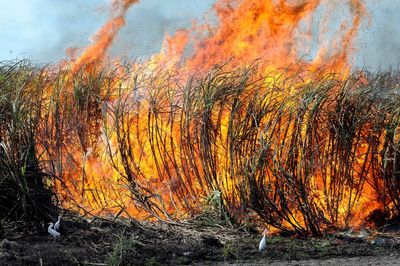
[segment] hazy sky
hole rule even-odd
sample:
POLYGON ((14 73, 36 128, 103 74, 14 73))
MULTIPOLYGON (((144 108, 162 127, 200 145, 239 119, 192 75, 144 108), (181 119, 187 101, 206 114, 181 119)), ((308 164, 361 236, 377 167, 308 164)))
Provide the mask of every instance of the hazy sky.
MULTIPOLYGON (((89 39, 103 24, 107 20, 109 0, 0 0, 0 60, 20 58, 27 58, 40 62, 53 62, 65 57, 65 50, 69 47, 81 47, 89 44, 89 39)), ((159 51, 165 32, 173 33, 177 29, 183 27, 189 27, 194 19, 201 19, 210 8, 215 0, 144 0, 130 9, 127 18, 127 24, 120 33, 111 53, 126 56, 136 56, 147 55, 159 51)), ((393 67, 397 69, 400 57, 400 0, 366 0, 370 12, 372 16, 372 24, 369 28, 364 26, 357 41, 359 49, 356 59, 357 66, 366 66, 373 69, 393 67)), ((330 0, 340 3, 347 0, 330 0)))

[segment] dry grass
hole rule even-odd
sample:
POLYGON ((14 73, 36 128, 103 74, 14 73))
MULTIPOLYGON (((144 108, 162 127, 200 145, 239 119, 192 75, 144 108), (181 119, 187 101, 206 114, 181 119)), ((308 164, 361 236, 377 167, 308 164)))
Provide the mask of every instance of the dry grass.
POLYGON ((36 147, 36 140, 41 112, 41 92, 43 80, 39 69, 32 66, 26 61, 20 62, 3 62, 0 67, 0 220, 5 221, 22 220, 32 225, 40 221, 46 220, 55 215, 55 209, 51 201, 52 193, 46 182, 49 178, 42 169, 36 147))
MULTIPOLYGON (((211 206, 226 220, 242 223, 248 221, 254 212, 262 221, 287 233, 320 235, 324 229, 354 225, 366 198, 381 209, 382 216, 386 222, 400 216, 399 152, 400 94, 397 73, 356 73, 344 80, 334 74, 308 73, 288 71, 285 75, 261 75, 257 66, 229 71, 222 66, 217 66, 205 76, 196 75, 184 80, 179 74, 130 64, 108 67, 89 73, 82 71, 71 77, 67 71, 34 68, 22 63, 14 65, 3 63, 1 73, 0 111, 2 152, 0 158, 13 166, 1 167, 2 176, 6 176, 0 187, 4 191, 11 187, 27 184, 23 174, 35 172, 38 187, 45 188, 47 175, 62 185, 57 190, 70 191, 59 195, 61 201, 67 200, 85 213, 117 206, 129 215, 124 202, 108 202, 102 195, 103 191, 85 190, 91 178, 84 165, 75 154, 90 154, 94 158, 107 153, 107 162, 122 184, 128 184, 131 198, 136 209, 157 218, 173 220, 187 218, 202 211, 205 203, 211 206), (77 199, 76 194, 84 198, 90 194, 92 201, 90 208, 77 199), (80 175, 78 181, 71 181, 71 170, 80 175), (35 168, 27 172, 25 164, 35 168)), ((116 198, 120 197, 118 190, 112 190, 116 198)), ((11 204, 7 196, 3 205, 11 204)))

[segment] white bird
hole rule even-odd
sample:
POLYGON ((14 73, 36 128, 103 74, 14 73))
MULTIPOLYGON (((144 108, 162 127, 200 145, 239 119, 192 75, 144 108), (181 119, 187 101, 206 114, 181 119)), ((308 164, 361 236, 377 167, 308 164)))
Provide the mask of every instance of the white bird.
POLYGON ((263 233, 263 236, 259 244, 259 251, 261 252, 265 249, 266 245, 267 235, 268 230, 266 228, 263 233))
POLYGON ((369 235, 368 231, 364 228, 361 228, 360 232, 359 233, 358 238, 367 238, 369 235))
POLYGON ((60 233, 53 229, 53 224, 54 226, 53 222, 50 222, 49 225, 48 229, 48 233, 53 236, 54 240, 55 240, 60 237, 60 233))
POLYGON ((57 221, 54 225, 54 229, 59 232, 61 219, 61 216, 58 216, 58 220, 57 221))

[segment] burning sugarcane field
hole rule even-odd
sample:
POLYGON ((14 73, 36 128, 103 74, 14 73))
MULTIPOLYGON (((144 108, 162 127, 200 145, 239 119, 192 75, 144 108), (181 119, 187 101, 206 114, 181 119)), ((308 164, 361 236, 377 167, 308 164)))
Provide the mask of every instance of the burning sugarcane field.
POLYGON ((400 4, 394 1, 354 0, 160 0, 10 1, 3 1, 0 16, 0 106, 0 265, 344 265, 400 265, 400 75, 398 69, 400 50, 398 19, 400 4))

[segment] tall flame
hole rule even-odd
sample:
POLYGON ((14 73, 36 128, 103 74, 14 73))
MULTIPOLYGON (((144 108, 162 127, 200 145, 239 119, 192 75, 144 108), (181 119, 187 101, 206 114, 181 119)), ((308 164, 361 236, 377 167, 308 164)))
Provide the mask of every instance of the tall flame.
POLYGON ((82 54, 72 66, 72 71, 73 73, 84 66, 88 67, 91 66, 97 65, 102 62, 108 50, 112 44, 118 32, 125 24, 125 17, 128 10, 132 5, 138 3, 140 0, 113 0, 111 13, 111 17, 107 23, 97 32, 93 38, 93 44, 86 48, 82 54))
MULTIPOLYGON (((313 17, 320 6, 327 5, 329 10, 335 10, 336 1, 312 0, 308 1, 302 0, 269 0, 263 1, 241 0, 220 0, 213 6, 218 20, 218 25, 206 24, 195 27, 190 31, 186 30, 180 30, 173 36, 166 36, 162 50, 159 54, 154 56, 153 61, 158 65, 173 65, 180 63, 179 70, 198 71, 205 71, 220 63, 230 61, 233 66, 249 64, 259 59, 268 62, 266 68, 277 67, 282 67, 298 63, 311 43, 313 35, 313 17), (193 50, 190 54, 185 54, 186 50, 193 50), (301 29, 306 24, 307 30, 301 29)), ((352 22, 342 21, 340 28, 340 32, 336 33, 334 39, 323 43, 319 46, 315 57, 310 64, 310 68, 316 69, 321 66, 328 67, 330 71, 339 71, 350 70, 349 60, 354 50, 353 44, 359 30, 362 19, 368 15, 365 5, 361 0, 348 0, 349 11, 352 18, 352 22)), ((132 5, 138 3, 138 0, 113 0, 110 20, 93 37, 94 43, 86 49, 73 65, 73 71, 85 65, 92 65, 97 64, 103 60, 117 33, 125 24, 125 17, 128 10, 132 5)), ((325 14, 320 26, 320 31, 325 31, 329 24, 336 22, 329 20, 329 14, 325 14)))
MULTIPOLYGON (((193 198, 205 191, 203 177, 216 185, 206 189, 215 189, 231 195, 231 201, 237 201, 238 186, 228 167, 209 165, 199 161, 199 156, 209 156, 220 162, 228 162, 228 143, 224 142, 230 134, 228 129, 231 122, 229 115, 230 109, 219 106, 201 114, 206 120, 201 120, 199 129, 178 119, 189 119, 181 100, 173 97, 184 97, 193 92, 180 93, 179 86, 168 78, 154 77, 146 72, 148 67, 152 69, 163 68, 180 73, 186 81, 193 72, 206 73, 217 64, 224 63, 232 70, 240 66, 248 66, 261 58, 263 74, 272 72, 289 65, 300 65, 308 71, 315 72, 322 66, 329 72, 349 73, 351 66, 350 61, 354 47, 354 41, 358 33, 363 18, 369 16, 363 0, 346 0, 350 21, 341 21, 339 32, 335 32, 332 40, 321 43, 312 60, 303 61, 301 57, 315 39, 314 35, 326 31, 331 21, 328 14, 322 14, 318 33, 313 29, 319 8, 324 5, 330 10, 334 10, 337 1, 311 0, 218 0, 213 9, 219 22, 193 26, 191 30, 180 30, 174 35, 165 37, 162 50, 142 65, 134 63, 131 67, 139 73, 126 78, 127 74, 116 72, 121 78, 110 82, 99 94, 106 99, 100 109, 103 116, 107 121, 116 121, 121 109, 125 112, 122 122, 115 122, 115 132, 110 132, 107 126, 101 128, 95 138, 98 142, 96 147, 116 156, 112 159, 97 153, 90 154, 85 148, 81 155, 73 143, 69 144, 73 154, 73 161, 81 163, 79 169, 71 169, 64 174, 62 183, 57 184, 56 191, 66 198, 66 206, 78 203, 86 210, 112 201, 118 211, 121 205, 128 214, 142 217, 136 206, 140 204, 141 208, 147 210, 152 207, 146 205, 150 198, 159 198, 165 210, 182 210, 193 205, 188 199, 182 200, 183 195, 193 198), (221 126, 213 131, 216 136, 214 150, 197 149, 198 139, 190 140, 191 134, 207 126, 212 127, 217 120, 221 126), (147 86, 161 86, 168 82, 168 91, 158 90, 159 95, 148 95, 147 86), (184 145, 195 158, 186 158, 188 154, 169 156, 184 145), (207 175, 210 168, 218 172, 218 176, 207 175), (156 101, 161 102, 162 110, 154 110, 156 101), (184 127, 189 133, 183 138, 179 133, 184 127), (131 191, 141 203, 131 201, 131 191), (81 190, 90 191, 87 195, 72 192, 81 190), (130 182, 121 182, 122 175, 130 182), (179 117, 174 115, 174 110, 179 110, 179 117), (92 193, 100 193, 97 197, 98 203, 92 193), (150 76, 149 85, 143 82, 150 76), (156 123, 153 128, 149 129, 150 123, 156 123), (144 101, 141 95, 150 96, 144 101), (123 154, 132 159, 123 159, 123 154), (149 187, 154 193, 150 194, 149 187)), ((75 74, 82 70, 90 72, 96 66, 104 62, 107 52, 120 29, 125 25, 125 17, 129 8, 139 0, 113 0, 110 20, 95 34, 94 41, 72 65, 71 73, 75 74)), ((325 203, 331 201, 321 188, 331 182, 330 172, 316 171, 310 179, 315 189, 314 197, 325 203)), ((283 91, 272 100, 267 99, 261 104, 266 105, 288 98, 290 91, 283 91)), ((349 192, 343 192, 342 201, 361 197, 349 187, 349 192)), ((295 226, 303 221, 298 214, 293 214, 291 223, 295 226)), ((302 79, 291 87, 300 88, 306 82, 302 79)), ((363 148, 353 153, 361 157, 365 152, 363 148)), ((362 207, 369 205, 366 199, 361 199, 362 207)), ((305 126, 301 126, 300 132, 306 132, 305 126)), ((261 89, 269 89, 268 85, 262 85, 261 89)), ((317 208, 324 209, 326 204, 322 204, 317 208)), ((118 212, 113 208, 108 208, 110 212, 118 212)), ((347 208, 340 206, 344 214, 347 208)), ((162 215, 161 207, 156 213, 162 215)), ((279 139, 280 130, 277 136, 271 136, 279 139)), ((284 134, 290 134, 289 128, 284 134)), ((251 91, 247 95, 257 92, 251 91)), ((325 152, 322 147, 321 154, 325 152)))
MULTIPOLYGON (((220 0, 213 6, 219 22, 216 26, 208 24, 192 29, 192 34, 188 31, 181 31, 174 37, 167 37, 164 46, 164 60, 171 62, 174 58, 176 64, 178 60, 185 60, 184 68, 191 70, 200 70, 205 71, 222 62, 230 61, 235 66, 249 64, 259 59, 266 62, 266 68, 277 67, 282 67, 298 63, 300 59, 311 43, 313 35, 313 17, 320 6, 324 4, 330 9, 334 9, 336 2, 319 0, 301 1, 272 0, 260 1, 245 0, 241 1, 220 0), (186 58, 184 53, 185 48, 193 47, 193 52, 186 58), (301 29, 306 24, 307 30, 301 29), (178 52, 181 57, 176 57, 178 52)), ((336 33, 331 48, 328 42, 318 47, 317 55, 311 63, 310 68, 317 68, 323 65, 328 66, 330 71, 342 71, 350 69, 349 59, 353 51, 353 43, 359 29, 362 18, 367 16, 367 11, 364 3, 360 0, 349 0, 349 15, 354 18, 349 22, 343 21, 340 28, 340 32, 336 33)), ((323 24, 319 25, 321 31, 336 21, 329 20, 329 14, 324 14, 323 24)))

